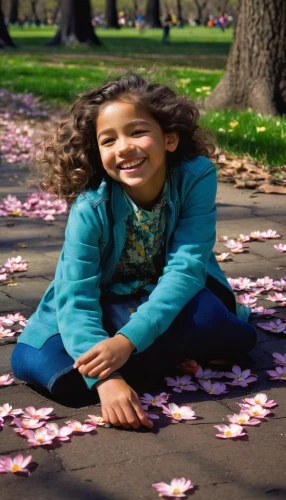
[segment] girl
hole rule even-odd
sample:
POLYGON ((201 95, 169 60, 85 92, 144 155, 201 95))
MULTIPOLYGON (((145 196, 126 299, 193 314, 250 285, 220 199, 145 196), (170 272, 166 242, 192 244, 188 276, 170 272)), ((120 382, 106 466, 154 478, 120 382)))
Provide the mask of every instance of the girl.
POLYGON ((216 216, 215 201, 217 180, 215 167, 210 159, 215 148, 198 124, 199 111, 188 98, 178 96, 165 85, 152 84, 138 74, 127 74, 85 93, 78 98, 66 119, 62 121, 54 137, 41 145, 38 157, 43 174, 41 188, 65 198, 71 206, 64 242, 54 279, 20 337, 12 355, 12 366, 16 376, 31 384, 44 387, 56 395, 80 392, 85 386, 98 392, 102 407, 103 418, 115 425, 137 428, 141 425, 151 427, 137 395, 129 384, 161 376, 188 357, 204 360, 216 357, 230 358, 246 354, 256 343, 255 329, 247 323, 249 310, 242 307, 237 310, 233 293, 214 256, 216 216))

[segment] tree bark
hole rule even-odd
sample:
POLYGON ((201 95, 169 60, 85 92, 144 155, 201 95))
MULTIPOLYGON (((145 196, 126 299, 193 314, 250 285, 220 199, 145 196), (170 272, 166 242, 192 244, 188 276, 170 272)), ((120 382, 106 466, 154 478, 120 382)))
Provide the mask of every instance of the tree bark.
POLYGON ((40 26, 41 22, 41 21, 38 16, 37 13, 36 5, 38 0, 31 0, 31 7, 34 21, 36 25, 36 26, 40 26))
POLYGON ((201 3, 200 0, 194 0, 197 8, 197 17, 196 17, 201 24, 203 20, 203 14, 204 10, 206 7, 208 2, 207 1, 207 0, 201 3))
POLYGON ((91 17, 90 0, 66 0, 61 0, 60 3, 61 20, 59 29, 54 37, 47 45, 50 46, 58 45, 62 43, 67 44, 75 42, 87 43, 89 45, 101 45, 101 43, 94 31, 94 29, 91 23, 91 17))
POLYGON ((161 27, 160 14, 160 0, 148 0, 147 2, 147 6, 145 19, 145 23, 147 27, 152 28, 156 28, 161 27))
POLYGON ((0 0, 0 48, 4 48, 6 46, 15 47, 15 45, 13 41, 8 32, 7 28, 5 24, 4 17, 2 9, 2 0, 0 0))
POLYGON ((17 23, 18 19, 18 0, 10 0, 10 6, 9 19, 9 23, 13 24, 17 23))
POLYGON ((181 0, 177 0, 177 5, 178 19, 177 17, 178 21, 178 25, 181 27, 183 27, 183 22, 182 9, 181 0))
POLYGON ((239 15, 229 56, 225 74, 215 89, 205 100, 205 109, 224 109, 229 108, 234 110, 251 108, 255 111, 264 114, 273 115, 286 113, 286 0, 241 0, 239 15))
POLYGON ((52 15, 52 20, 53 24, 57 24, 55 23, 57 22, 60 11, 60 1, 58 1, 58 3, 52 15))
POLYGON ((106 25, 109 29, 109 27, 120 29, 119 22, 118 24, 117 4, 117 0, 106 0, 106 14, 105 12, 106 18, 106 25))

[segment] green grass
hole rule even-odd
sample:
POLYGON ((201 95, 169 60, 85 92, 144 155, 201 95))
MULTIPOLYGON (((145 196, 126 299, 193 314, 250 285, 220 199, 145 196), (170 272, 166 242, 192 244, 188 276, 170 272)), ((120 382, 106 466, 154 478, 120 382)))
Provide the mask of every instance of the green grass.
MULTIPOLYGON (((67 103, 77 94, 91 87, 97 86, 103 82, 106 77, 134 67, 128 62, 109 61, 87 60, 80 58, 75 59, 69 58, 63 61, 55 60, 51 57, 37 56, 26 56, 22 57, 10 54, 4 55, 0 62, 0 86, 16 92, 31 92, 47 100, 54 100, 61 103, 67 103)), ((200 91, 201 87, 214 88, 221 77, 222 72, 192 70, 183 68, 171 68, 158 64, 156 70, 159 79, 177 86, 180 91, 184 92, 194 99, 209 90, 200 91)), ((144 69, 148 70, 154 64, 145 60, 144 69)), ((137 69, 144 71, 138 60, 137 69)))
MULTIPOLYGON (((91 48, 81 45, 48 48, 44 45, 54 35, 54 28, 46 27, 36 28, 12 28, 11 33, 17 45, 16 49, 2 51, 0 62, 0 86, 15 92, 31 92, 45 100, 64 106, 72 100, 79 92, 101 84, 107 76, 114 75, 121 71, 130 69, 139 71, 150 70, 157 73, 157 79, 174 87, 180 92, 200 101, 216 86, 222 76, 232 35, 230 30, 223 33, 217 29, 209 29, 204 27, 177 29, 172 30, 172 44, 168 46, 161 45, 161 30, 149 30, 140 35, 135 29, 109 30, 96 30, 103 43, 102 47, 91 48)), ((254 158, 272 166, 285 165, 286 118, 261 117, 250 111, 241 112, 223 111, 203 114, 200 124, 215 131, 219 146, 238 155, 247 153, 254 158), (265 132, 257 132, 257 127, 266 127, 265 132), (236 121, 238 125, 232 129, 229 123, 236 121)))
POLYGON ((285 144, 286 138, 286 119, 279 117, 261 116, 251 110, 236 112, 231 111, 209 112, 201 117, 201 125, 215 131, 217 138, 217 142, 220 147, 230 152, 240 155, 246 154, 267 165, 276 166, 286 166, 285 144))
MULTIPOLYGON (((80 45, 71 46, 65 49, 60 49, 63 52, 68 52, 92 54, 108 54, 114 56, 129 56, 133 57, 134 53, 143 55, 150 54, 190 56, 194 55, 198 56, 227 56, 232 38, 232 30, 227 30, 224 32, 218 29, 210 29, 203 27, 186 27, 182 29, 176 28, 171 29, 171 42, 168 46, 161 43, 162 37, 162 29, 146 30, 141 34, 134 28, 125 28, 118 30, 111 29, 105 30, 101 28, 95 31, 102 42, 102 46, 91 48, 80 45)), ((43 26, 39 28, 33 27, 11 27, 10 33, 20 51, 22 47, 37 52, 41 50, 46 53, 47 49, 48 50, 58 54, 60 48, 56 47, 45 48, 45 44, 52 38, 55 33, 55 28, 43 26)))

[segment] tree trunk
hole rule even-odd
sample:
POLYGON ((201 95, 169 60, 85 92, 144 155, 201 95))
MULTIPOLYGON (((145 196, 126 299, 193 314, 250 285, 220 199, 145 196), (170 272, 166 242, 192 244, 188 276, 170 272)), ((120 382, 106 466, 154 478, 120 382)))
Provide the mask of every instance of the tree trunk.
POLYGON ((90 0, 81 0, 80 2, 77 0, 60 0, 60 6, 61 16, 60 27, 53 39, 47 44, 49 46, 58 45, 62 43, 66 44, 76 42, 86 43, 89 45, 101 45, 101 43, 94 31, 94 29, 91 23, 91 17, 90 0))
POLYGON ((219 12, 220 10, 221 14, 223 14, 227 11, 227 7, 228 7, 229 0, 221 0, 219 4, 219 12))
POLYGON ((36 5, 38 0, 31 0, 31 7, 34 21, 36 25, 36 26, 40 26, 41 22, 37 14, 37 12, 36 5))
POLYGON ((250 106, 254 111, 264 114, 274 115, 286 113, 286 0, 241 0, 239 15, 229 56, 225 74, 215 89, 205 100, 205 109, 246 109, 250 106))
POLYGON ((147 27, 152 28, 156 28, 161 27, 160 14, 160 0, 148 0, 147 2, 147 6, 145 19, 145 23, 147 27))
POLYGON ((59 1, 56 7, 53 12, 52 17, 52 23, 55 24, 57 23, 55 22, 57 22, 60 11, 60 3, 59 1))
POLYGON ((133 0, 133 4, 134 18, 136 18, 137 14, 139 9, 138 0, 133 0))
POLYGON ((105 12, 106 18, 106 26, 118 29, 120 28, 118 21, 117 6, 117 0, 106 0, 106 14, 105 12))
POLYGON ((9 19, 9 23, 13 24, 17 23, 18 19, 18 0, 10 0, 10 6, 9 19))
POLYGON ((206 1, 201 2, 200 0, 194 0, 197 8, 197 14, 196 19, 200 22, 198 23, 202 23, 203 19, 203 14, 204 10, 206 7, 208 2, 206 1))
POLYGON ((178 18, 177 16, 178 21, 178 25, 181 27, 183 27, 183 22, 182 9, 181 0, 177 0, 177 8, 178 18))
POLYGON ((0 49, 5 47, 6 46, 15 47, 15 45, 8 32, 7 28, 5 24, 4 17, 2 9, 2 0, 0 0, 0 49))

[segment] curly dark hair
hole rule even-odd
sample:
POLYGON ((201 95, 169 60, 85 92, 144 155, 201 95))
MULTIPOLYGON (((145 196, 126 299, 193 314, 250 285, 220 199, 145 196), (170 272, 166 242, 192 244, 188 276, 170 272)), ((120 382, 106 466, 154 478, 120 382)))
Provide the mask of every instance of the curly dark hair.
POLYGON ((70 205, 78 195, 90 186, 98 187, 105 174, 102 164, 96 137, 95 124, 102 106, 113 101, 130 102, 137 106, 142 107, 158 122, 164 133, 177 132, 179 136, 179 144, 174 153, 167 152, 166 162, 169 168, 175 168, 181 161, 201 155, 213 158, 215 149, 212 134, 198 126, 199 112, 197 107, 187 96, 179 96, 167 86, 150 82, 139 74, 133 73, 128 73, 104 84, 98 88, 90 90, 80 95, 73 105, 70 110, 57 127, 55 135, 42 142, 36 147, 35 156, 37 163, 37 170, 41 178, 39 185, 42 190, 54 194, 65 199, 70 205))

